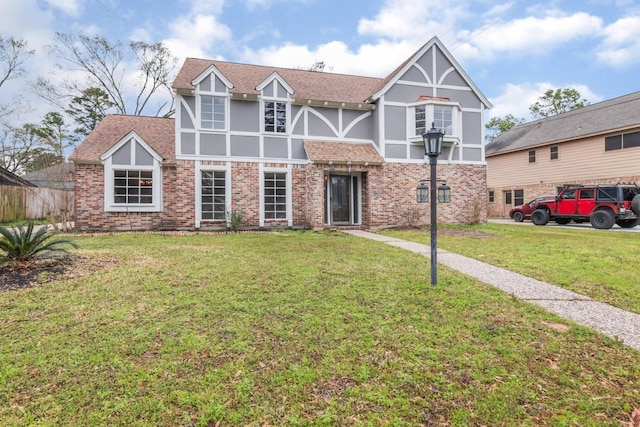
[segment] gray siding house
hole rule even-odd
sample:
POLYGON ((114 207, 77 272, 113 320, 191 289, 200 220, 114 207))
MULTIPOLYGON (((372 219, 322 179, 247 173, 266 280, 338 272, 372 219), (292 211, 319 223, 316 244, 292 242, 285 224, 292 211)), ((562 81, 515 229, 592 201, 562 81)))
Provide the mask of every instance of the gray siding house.
POLYGON ((78 148, 72 157, 75 167, 77 228, 162 228, 217 229, 227 227, 230 213, 242 212, 243 227, 299 227, 304 228, 349 227, 375 228, 427 221, 429 206, 415 203, 415 187, 430 175, 421 135, 434 124, 445 132, 444 149, 438 160, 438 176, 452 188, 452 203, 439 207, 439 221, 469 223, 486 220, 486 167, 484 155, 484 113, 491 105, 439 40, 434 37, 384 79, 188 58, 173 83, 176 100, 175 119, 139 118, 108 116, 78 148))

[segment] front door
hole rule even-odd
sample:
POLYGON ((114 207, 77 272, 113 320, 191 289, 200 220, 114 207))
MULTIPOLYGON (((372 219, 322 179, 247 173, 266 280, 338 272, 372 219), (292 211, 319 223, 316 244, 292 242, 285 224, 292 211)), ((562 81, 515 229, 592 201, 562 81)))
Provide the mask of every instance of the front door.
POLYGON ((325 189, 326 200, 325 213, 326 211, 325 223, 329 225, 351 225, 360 223, 359 214, 359 175, 329 175, 327 181, 327 185, 325 189))

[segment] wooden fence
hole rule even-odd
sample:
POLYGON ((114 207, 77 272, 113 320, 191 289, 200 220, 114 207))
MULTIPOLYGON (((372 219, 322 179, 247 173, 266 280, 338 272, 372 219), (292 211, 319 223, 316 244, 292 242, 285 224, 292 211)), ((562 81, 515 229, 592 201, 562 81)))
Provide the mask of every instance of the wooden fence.
POLYGON ((72 216, 73 212, 73 191, 36 187, 22 187, 0 186, 0 223, 9 222, 20 220, 40 219, 48 217, 50 212, 57 216, 65 212, 72 216))

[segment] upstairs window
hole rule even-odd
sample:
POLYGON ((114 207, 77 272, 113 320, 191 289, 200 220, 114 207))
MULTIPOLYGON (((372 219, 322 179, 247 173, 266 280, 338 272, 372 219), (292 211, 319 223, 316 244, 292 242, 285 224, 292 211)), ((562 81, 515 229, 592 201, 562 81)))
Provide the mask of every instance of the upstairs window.
POLYGON ((442 106, 434 105, 434 118, 435 128, 444 130, 445 135, 453 135, 453 118, 452 107, 448 106, 442 106))
POLYGON ((559 147, 557 146, 553 146, 551 147, 550 148, 550 160, 557 160, 559 157, 559 147))
POLYGON ((224 130, 226 126, 226 101, 224 97, 203 95, 200 98, 201 129, 224 130))
POLYGON ((535 163, 536 161, 536 151, 534 150, 529 150, 528 155, 528 159, 529 163, 535 163))
POLYGON ((287 131, 287 104, 283 102, 264 101, 264 128, 265 132, 286 133, 287 131))
POLYGON ((454 130, 455 114, 453 106, 425 104, 427 105, 419 105, 414 107, 414 122, 415 136, 421 136, 429 130, 432 125, 436 128, 442 130, 446 136, 454 136, 455 134, 454 130))
POLYGON ((631 148, 640 146, 640 132, 634 132, 632 133, 627 133, 613 136, 605 137, 605 151, 617 150, 631 148))

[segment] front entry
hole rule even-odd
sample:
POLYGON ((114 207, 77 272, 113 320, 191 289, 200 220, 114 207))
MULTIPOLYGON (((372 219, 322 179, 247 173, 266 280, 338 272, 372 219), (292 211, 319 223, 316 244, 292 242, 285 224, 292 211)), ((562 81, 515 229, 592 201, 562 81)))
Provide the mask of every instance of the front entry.
POLYGON ((335 174, 330 174, 325 176, 325 225, 356 225, 361 223, 360 212, 360 174, 351 174, 347 175, 335 174))

